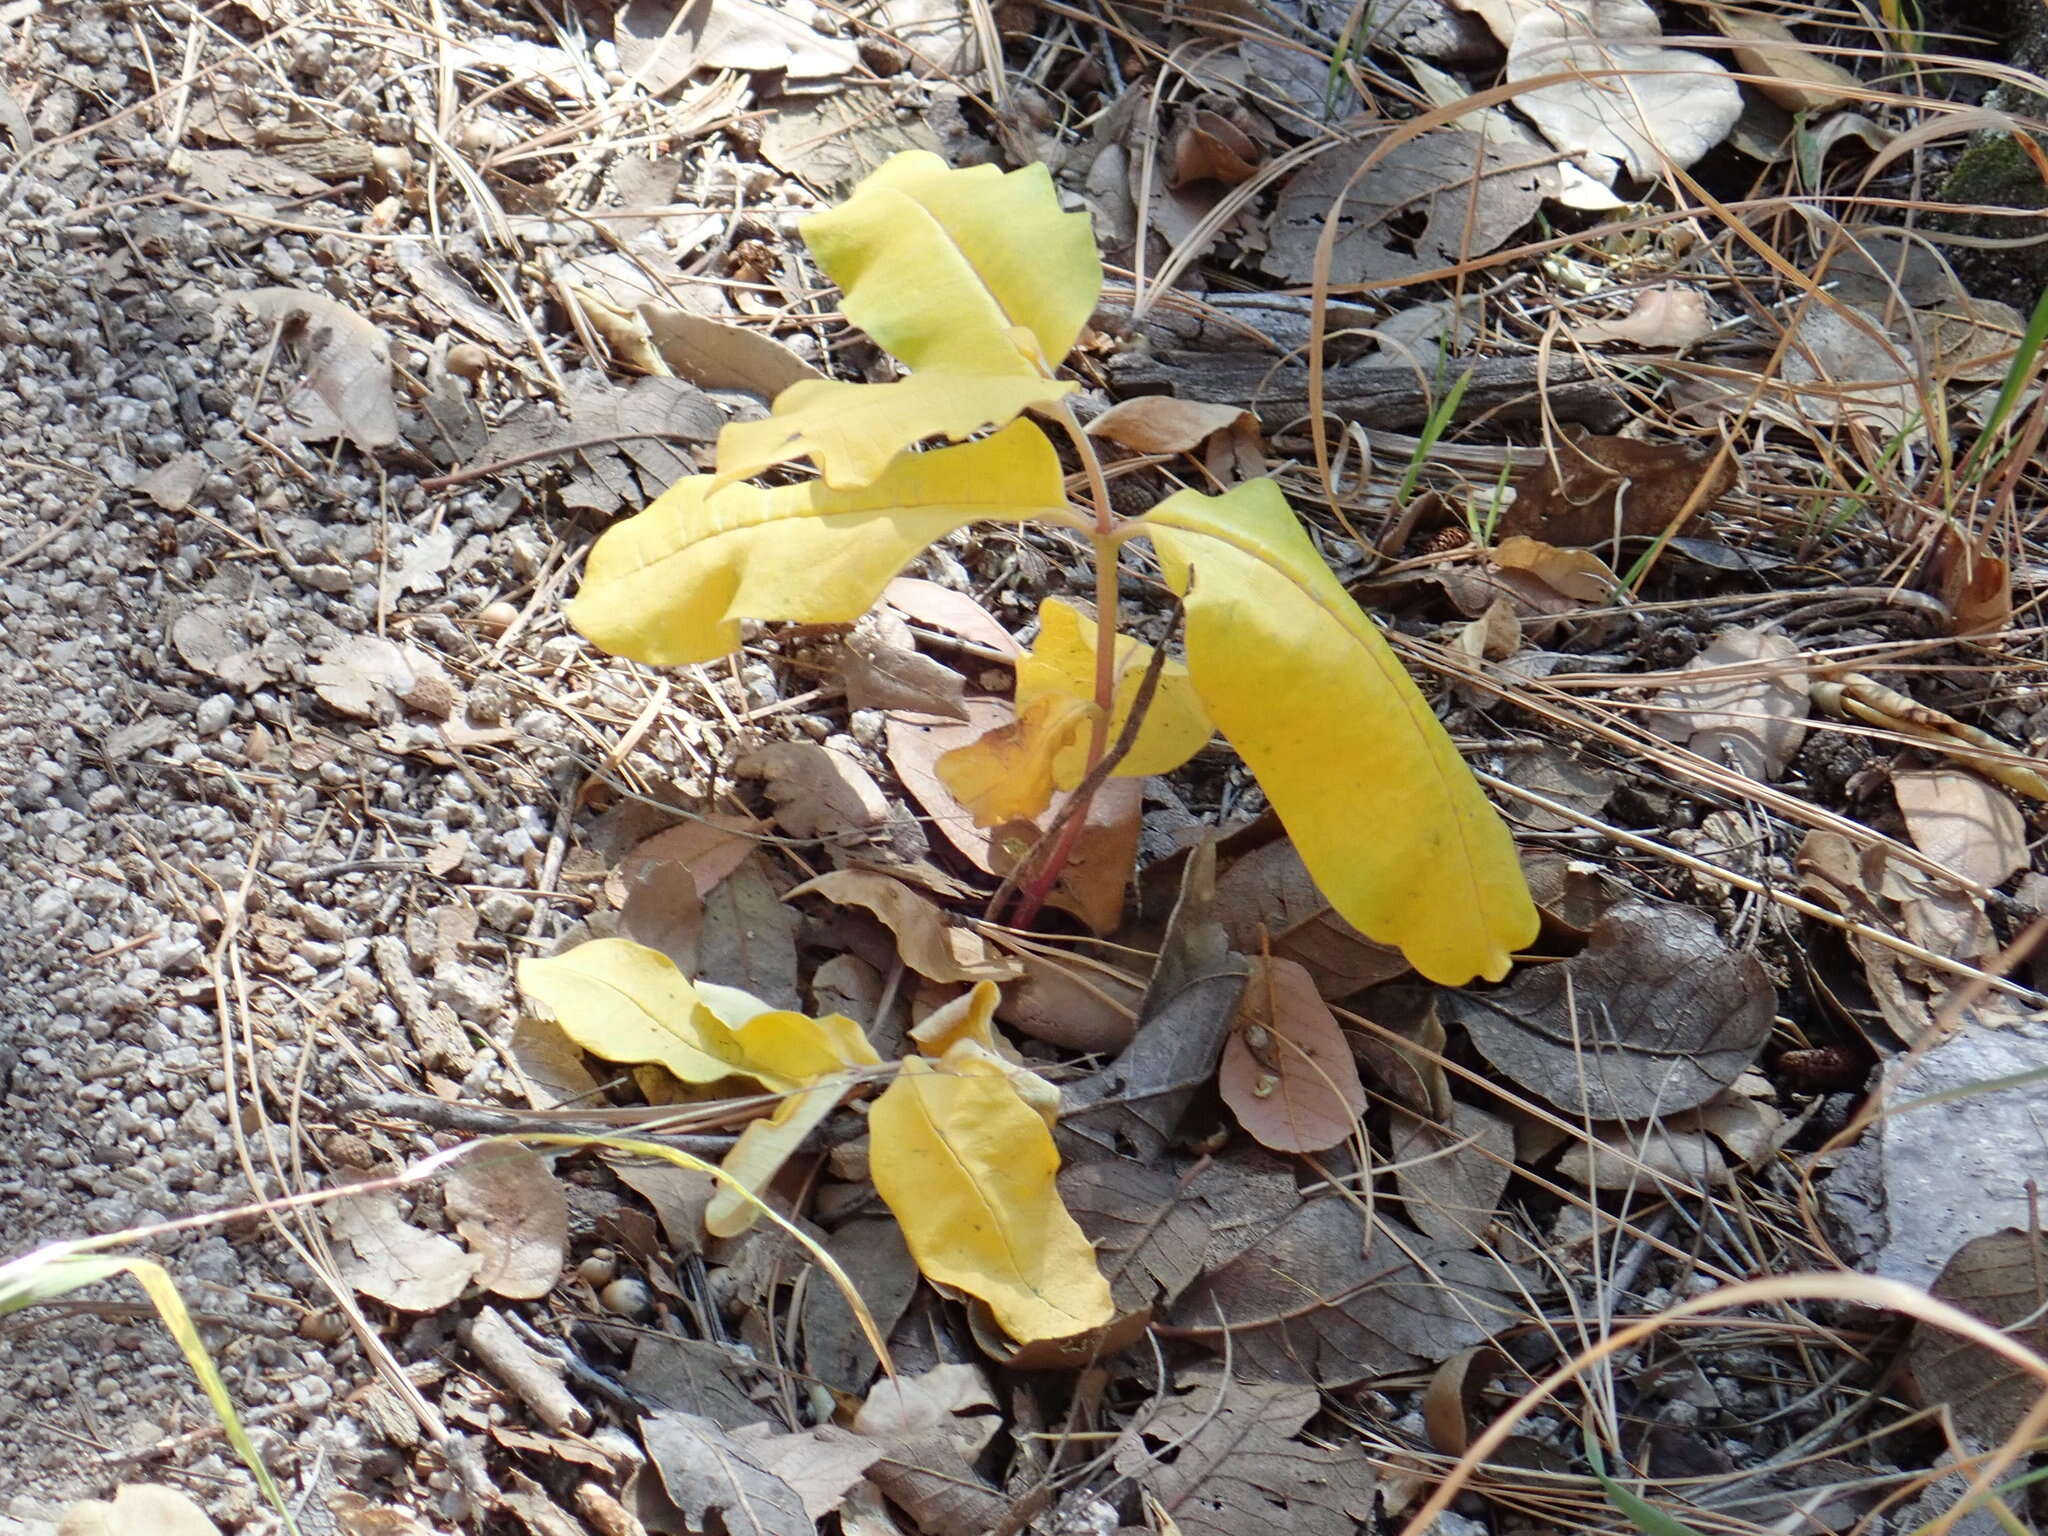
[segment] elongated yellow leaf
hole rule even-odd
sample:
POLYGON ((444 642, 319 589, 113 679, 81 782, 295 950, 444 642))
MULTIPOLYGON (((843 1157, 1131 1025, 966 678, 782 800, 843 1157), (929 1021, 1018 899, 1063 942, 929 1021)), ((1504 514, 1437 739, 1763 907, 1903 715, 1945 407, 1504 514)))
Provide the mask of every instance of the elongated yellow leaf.
POLYGON ((1029 423, 1019 422, 977 443, 898 457, 878 480, 855 491, 835 491, 817 482, 765 491, 741 484, 714 491, 711 476, 693 476, 677 483, 640 514, 607 531, 591 550, 581 591, 568 609, 574 627, 605 650, 656 665, 708 660, 738 647, 741 619, 852 622, 874 604, 883 586, 930 542, 971 522, 1064 518, 1065 497, 1058 460, 1045 436, 1029 423))
MULTIPOLYGON (((1115 777, 1140 777, 1169 772, 1191 759, 1209 740, 1215 729, 1182 662, 1164 662, 1152 698, 1130 750, 1113 771, 1115 777)), ((1043 695, 1062 695, 1093 699, 1097 633, 1095 621, 1060 599, 1046 599, 1040 606, 1040 632, 1029 653, 1017 663, 1016 700, 1020 714, 1043 695)), ((1115 641, 1116 688, 1108 736, 1113 743, 1124 729, 1155 648, 1119 634, 1115 641)), ((1055 762, 1056 784, 1071 791, 1087 773, 1087 740, 1073 740, 1055 762)))
POLYGON ((1103 277, 1087 214, 1062 212, 1048 169, 1039 164, 1006 174, 989 165, 953 171, 935 154, 912 150, 891 158, 857 186, 842 205, 804 220, 800 230, 820 266, 841 288, 846 317, 912 369, 988 376, 1049 371, 1063 360, 1095 307, 1103 277), (1035 363, 1020 352, 1011 329, 1025 327, 1041 360, 1035 363))
POLYGON ((818 380, 797 383, 778 396, 769 418, 730 424, 719 433, 717 483, 720 487, 752 478, 772 466, 807 456, 817 465, 827 486, 846 490, 873 483, 901 451, 926 438, 943 436, 957 442, 985 428, 1007 424, 1029 407, 1050 403, 1079 387, 1034 373, 994 377, 931 371, 883 385, 818 380))
POLYGON ((571 1039, 594 1054, 616 1063, 657 1063, 683 1082, 704 1083, 748 1071, 730 1033, 702 1003, 689 981, 666 955, 624 939, 610 938, 585 943, 552 958, 522 958, 516 972, 521 993, 547 1010, 571 1039))
POLYGON ((833 1111, 854 1079, 839 1075, 798 1090, 784 1099, 771 1116, 748 1123, 720 1166, 733 1183, 720 1183, 706 1208, 706 1230, 715 1237, 733 1237, 751 1228, 761 1212, 760 1195, 812 1131, 833 1111))
POLYGON ((871 1173, 878 1191, 899 1222, 912 1255, 926 1276, 987 1301, 999 1325, 1018 1342, 1075 1335, 1108 1322, 1115 1308, 1088 1241, 1060 1200, 1055 1184, 1060 1161, 1051 1132, 993 1061, 970 1061, 957 1073, 912 1057, 871 1110, 871 1173))
POLYGON ((1399 946, 1419 972, 1444 985, 1506 975, 1512 952, 1534 939, 1538 921, 1507 832, 1426 702, 1378 631, 1324 564, 1276 486, 1258 479, 1217 497, 1179 492, 1138 521, 1158 548, 1167 580, 1187 600, 1187 655, 1194 686, 1219 727, 1253 771, 1321 890, 1342 916, 1374 940, 1399 946))

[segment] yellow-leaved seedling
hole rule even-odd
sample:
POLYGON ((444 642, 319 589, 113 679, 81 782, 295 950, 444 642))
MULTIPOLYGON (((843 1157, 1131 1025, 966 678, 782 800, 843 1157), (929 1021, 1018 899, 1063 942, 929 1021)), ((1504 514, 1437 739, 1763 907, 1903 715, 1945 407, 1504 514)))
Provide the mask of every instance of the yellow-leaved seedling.
MULTIPOLYGON (((885 385, 808 381, 784 391, 766 420, 727 427, 717 474, 688 477, 596 543, 570 619, 599 646, 653 664, 705 661, 739 645, 742 620, 851 622, 928 543, 976 522, 1051 521, 1082 532, 1095 548, 1097 614, 1115 618, 1117 560, 1126 541, 1149 539, 1186 610, 1186 661, 1166 663, 1129 750, 1110 771, 1133 776, 1177 767, 1217 729, 1244 757, 1335 911, 1441 984, 1501 978, 1538 926, 1509 835, 1386 641, 1326 567, 1276 485, 1257 479, 1216 497, 1183 491, 1136 519, 1117 515, 1057 371, 1095 306, 1102 274, 1085 215, 1063 211, 1044 168, 949 170, 937 156, 915 150, 890 159, 836 208, 804 221, 803 234, 823 270, 842 288, 844 314, 908 367, 908 377, 885 385), (1052 444, 1025 411, 1056 421, 1087 471, 1090 506, 1070 505, 1052 444), (763 491, 739 482, 767 468, 806 459, 819 478, 763 491)), ((946 782, 984 825, 1037 815, 1054 791, 1091 784, 1134 703, 1150 654, 1128 638, 1099 646, 1094 623, 1056 599, 1045 604, 1038 641, 1018 666, 1018 720, 946 760, 946 782)), ((932 1106, 990 1093, 991 1076, 922 1069, 932 1106)), ((1054 883, 1069 840, 1022 880, 1022 921, 1054 883)))
MULTIPOLYGON (((871 1109, 869 1161, 876 1188, 902 1226, 910 1250, 927 1276, 985 1301, 998 1321, 1018 1342, 1067 1337, 1103 1325, 1115 1311, 1089 1242, 1059 1199, 1054 1183, 1061 1163, 1051 1137, 1059 1090, 1030 1070, 993 1028, 998 988, 983 981, 921 1023, 915 1037, 925 1056, 907 1061, 871 1109)), ((738 988, 691 981, 664 955, 622 938, 590 941, 553 958, 523 960, 517 973, 521 991, 577 1044, 605 1060, 752 1080, 782 1096, 772 1113, 749 1124, 727 1154, 704 1221, 713 1236, 737 1236, 759 1215, 761 1193, 832 1110, 876 1075, 881 1062, 855 1021, 836 1013, 817 1018, 772 1007, 738 988)))

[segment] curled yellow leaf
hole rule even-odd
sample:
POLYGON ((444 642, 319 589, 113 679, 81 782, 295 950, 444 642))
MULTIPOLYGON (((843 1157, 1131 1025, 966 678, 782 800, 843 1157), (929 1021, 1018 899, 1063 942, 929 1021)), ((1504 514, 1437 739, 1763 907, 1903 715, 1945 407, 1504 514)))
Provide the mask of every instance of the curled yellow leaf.
POLYGON ((1079 736, 1085 737, 1097 712, 1086 696, 1048 693, 1033 700, 1014 719, 988 730, 979 739, 939 756, 933 768, 942 783, 982 828, 1036 818, 1050 803, 1055 786, 1057 760, 1079 736))
POLYGON ((1086 1237, 1060 1200, 1055 1183, 1060 1161, 1050 1130, 993 1060, 964 1060, 956 1073, 912 1057, 871 1109, 871 1173, 879 1193, 899 1222, 912 1255, 926 1276, 984 1300, 1004 1331, 1019 1342, 1073 1336, 1106 1323, 1114 1313, 1110 1292, 1086 1237))
POLYGON ((720 1181, 705 1211, 706 1231, 716 1237, 734 1237, 751 1227, 761 1212, 761 1193, 815 1128, 830 1115, 854 1080, 849 1076, 835 1076, 796 1091, 783 1099, 770 1116, 748 1123, 720 1165, 732 1182, 720 1181))
POLYGON ((1508 834, 1426 701, 1378 631, 1321 560, 1277 486, 1257 479, 1216 498, 1184 490, 1137 521, 1157 547, 1168 584, 1186 599, 1188 664, 1195 689, 1215 722, 1254 773, 1322 892, 1344 918, 1376 941, 1399 946, 1418 972, 1448 986, 1505 976, 1514 950, 1534 940, 1538 920, 1508 834))
MULTIPOLYGON (((1130 749, 1114 770, 1115 777, 1141 777, 1173 771, 1194 756, 1209 740, 1215 730, 1183 663, 1170 659, 1162 665, 1154 692, 1130 749)), ((1039 634, 1028 654, 1017 662, 1016 701, 1021 714, 1042 696, 1057 695, 1090 699, 1094 696, 1097 637, 1097 623, 1067 602, 1050 597, 1041 604, 1039 634)), ((1115 639, 1116 684, 1108 738, 1115 741, 1125 727, 1155 648, 1119 634, 1115 639)), ((1075 788, 1087 772, 1087 740, 1072 740, 1054 761, 1055 784, 1064 791, 1075 788)))
POLYGON ((741 619, 851 622, 871 607, 888 581, 932 541, 972 522, 1064 519, 1066 503, 1058 460, 1045 436, 1028 423, 1019 422, 973 444, 898 457, 871 485, 839 492, 817 482, 766 490, 740 484, 716 490, 710 475, 679 481, 641 513, 605 532, 590 552, 581 589, 569 606, 570 621, 582 634, 607 651, 654 665, 707 661, 739 646, 741 619))
POLYGON ((892 157, 858 185, 844 203, 802 221, 800 230, 819 265, 841 288, 846 317, 913 370, 989 376, 1050 372, 1071 349, 1099 296, 1102 272, 1087 214, 1063 212, 1048 169, 1036 164, 1007 174, 990 165, 955 170, 929 151, 910 151, 892 157), (1023 327, 1036 359, 1021 351, 1012 328, 1023 327))

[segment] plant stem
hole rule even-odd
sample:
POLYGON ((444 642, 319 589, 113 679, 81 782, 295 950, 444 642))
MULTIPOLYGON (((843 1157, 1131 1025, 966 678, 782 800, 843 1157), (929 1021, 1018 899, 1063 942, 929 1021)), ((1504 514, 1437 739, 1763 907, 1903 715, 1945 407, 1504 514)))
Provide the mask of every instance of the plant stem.
POLYGON ((1096 638, 1094 701, 1096 708, 1087 757, 1087 773, 1065 811, 1066 822, 1029 883, 1022 888, 1012 922, 1017 927, 1028 927, 1034 921, 1068 861, 1086 824, 1091 801, 1102 776, 1093 772, 1107 754, 1116 687, 1116 641, 1118 637, 1118 563, 1121 546, 1115 539, 1114 510, 1107 482, 1094 445, 1075 416, 1070 403, 1062 399, 1057 415, 1084 469, 1092 505, 1095 576, 1096 638))

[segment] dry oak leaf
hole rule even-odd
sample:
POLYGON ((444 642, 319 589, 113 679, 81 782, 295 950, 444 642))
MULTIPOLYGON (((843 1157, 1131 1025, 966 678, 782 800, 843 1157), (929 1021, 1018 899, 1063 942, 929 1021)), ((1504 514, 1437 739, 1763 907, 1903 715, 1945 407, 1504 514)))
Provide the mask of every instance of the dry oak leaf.
POLYGON ((400 1214, 397 1198, 391 1191, 369 1191, 327 1204, 323 1209, 333 1243, 336 1268, 343 1281, 364 1294, 402 1311, 429 1312, 447 1305, 461 1295, 477 1269, 478 1258, 448 1237, 413 1226, 400 1214))
POLYGON ((1258 1142, 1281 1153, 1324 1152, 1354 1134, 1367 1096, 1346 1039, 1307 969, 1287 959, 1255 959, 1218 1067, 1218 1090, 1242 1127, 1258 1142))
POLYGON ((529 1149, 497 1143, 466 1158, 450 1175, 443 1190, 447 1214, 476 1256, 476 1283, 493 1293, 515 1299, 533 1299, 546 1295, 560 1275, 568 1241, 569 1211, 567 1195, 543 1156, 529 1149))
POLYGON ((1369 1460, 1344 1447, 1308 1444, 1294 1438, 1322 1406, 1315 1388, 1229 1380, 1217 1371, 1197 1372, 1142 1423, 1126 1431, 1115 1449, 1116 1468, 1150 1490, 1167 1519, 1185 1536, 1245 1536, 1256 1531, 1285 1532, 1289 1536, 1350 1536, 1373 1519, 1376 1478, 1369 1460))
POLYGON ((1680 742, 1711 762, 1732 766, 1749 778, 1762 781, 1777 778, 1803 741, 1811 686, 1806 666, 1795 643, 1782 633, 1760 629, 1725 629, 1687 665, 1686 672, 1703 674, 1698 681, 1682 682, 1658 692, 1650 728, 1665 739, 1680 742))
POLYGON ((300 422, 297 435, 313 441, 342 436, 366 453, 394 445, 400 437, 388 340, 380 328, 333 298, 291 287, 273 287, 235 293, 232 300, 250 315, 279 326, 285 339, 301 345, 306 359, 306 382, 287 402, 300 422))
POLYGON ((1414 1369, 1487 1339, 1523 1315, 1517 1283, 1496 1258, 1473 1251, 1468 1243, 1432 1244, 1376 1218, 1369 1222, 1349 1196, 1321 1195, 1305 1201, 1228 1262, 1212 1269, 1185 1291, 1166 1316, 1183 1336, 1218 1354, 1230 1353, 1238 1376, 1338 1389, 1370 1378, 1414 1369))
POLYGON ((1506 62, 1506 79, 1514 84, 1565 72, 1570 78, 1520 92, 1514 103, 1560 151, 1574 157, 1590 156, 1619 163, 1635 180, 1655 180, 1668 162, 1681 168, 1694 164, 1725 137, 1742 113, 1741 91, 1722 66, 1706 55, 1665 46, 1656 13, 1642 0, 1552 0, 1520 16, 1506 62))
POLYGON ((1456 1102, 1448 1127, 1398 1107, 1392 1113, 1391 1150, 1407 1218, 1430 1237, 1476 1243, 1493 1221, 1515 1165, 1513 1128, 1502 1118, 1470 1104, 1456 1102))
POLYGON ((1381 148, 1375 140, 1341 146, 1323 154, 1288 181, 1275 208, 1268 251, 1260 264, 1286 283, 1303 283, 1316 278, 1317 252, 1333 208, 1338 227, 1328 278, 1337 283, 1372 282, 1452 267, 1495 249, 1537 214, 1544 198, 1557 190, 1558 175, 1533 147, 1495 140, 1456 128, 1427 133, 1392 147, 1353 182, 1354 173, 1381 148))
POLYGON ((1753 1062, 1769 1035, 1777 996, 1757 958, 1727 948, 1707 915, 1695 909, 1630 900, 1615 905, 1595 924, 1584 952, 1564 962, 1527 970, 1509 986, 1488 993, 1446 992, 1441 1000, 1447 1017, 1467 1030, 1477 1050, 1504 1079, 1577 1116, 1615 1120, 1642 1119, 1703 1104, 1733 1083, 1753 1062))
POLYGON ((843 643, 843 675, 849 704, 853 709, 900 710, 952 719, 964 719, 964 679, 960 673, 917 650, 909 623, 893 608, 883 607, 864 615, 843 643))
POLYGON ((1517 494, 1497 524, 1500 535, 1525 535, 1554 546, 1596 546, 1618 539, 1663 535, 1689 507, 1689 519, 1707 512, 1737 481, 1734 457, 1722 449, 1585 434, 1574 429, 1558 442, 1551 457, 1517 485, 1517 494))
POLYGON ((1578 321, 1569 327, 1570 334, 1587 345, 1621 340, 1646 349, 1679 349, 1700 341, 1714 329, 1703 292, 1676 285, 1663 285, 1636 293, 1628 315, 1618 320, 1594 319, 1578 321))
MULTIPOLYGON (((1931 1293, 2001 1330, 2036 1352, 2048 1349, 2048 1325, 2042 1318, 2048 1303, 2048 1245, 2040 1232, 2007 1228, 1969 1239, 1954 1252, 1931 1287, 1931 1293)), ((2016 1367, 1953 1333, 1921 1322, 1915 1327, 1908 1358, 1925 1402, 1945 1405, 1961 1435, 1976 1448, 1992 1447, 2015 1433, 2038 1397, 2040 1383, 2016 1367)))
POLYGON ((1915 846, 1965 879, 1990 888, 1998 886, 2029 863, 2028 832, 2024 816, 2009 797, 1979 776, 1957 768, 1894 773, 1893 789, 1915 846))
POLYGON ((642 1442, 669 1496, 696 1529, 710 1528, 706 1516, 714 1515, 726 1536, 813 1536, 816 1526, 797 1491, 760 1459, 755 1449, 710 1419, 690 1413, 669 1411, 649 1415, 640 1421, 642 1442))
POLYGON ((1322 997, 1333 1001, 1408 973, 1410 966, 1399 950, 1373 942, 1338 915, 1316 886, 1293 843, 1282 836, 1234 860, 1216 881, 1216 909, 1233 948, 1244 954, 1266 953, 1298 963, 1308 971, 1322 997))
POLYGON ((1092 436, 1104 437, 1140 454, 1165 454, 1194 451, 1219 432, 1232 432, 1249 425, 1256 436, 1255 420, 1249 411, 1235 406, 1179 399, 1170 395, 1139 396, 1116 403, 1089 422, 1086 431, 1092 436))
POLYGON ((1770 100, 1790 112, 1821 112, 1854 99, 1860 87, 1855 76, 1810 45, 1801 42, 1783 23, 1768 15, 1716 3, 1707 8, 1714 25, 1734 43, 1734 58, 1743 71, 1757 78, 1752 82, 1770 100))
POLYGON ((997 950, 971 929, 954 924, 938 906, 896 879, 876 871, 849 869, 827 873, 797 886, 783 895, 786 902, 813 893, 842 906, 858 906, 875 914, 895 935, 903 962, 920 975, 938 982, 1008 981, 1023 974, 1018 960, 997 950))
POLYGON ((219 1536, 218 1527, 188 1495, 160 1484, 120 1484, 111 1501, 84 1499, 65 1507, 55 1526, 57 1536, 219 1536))

